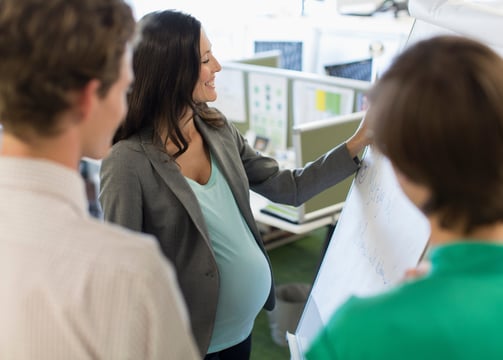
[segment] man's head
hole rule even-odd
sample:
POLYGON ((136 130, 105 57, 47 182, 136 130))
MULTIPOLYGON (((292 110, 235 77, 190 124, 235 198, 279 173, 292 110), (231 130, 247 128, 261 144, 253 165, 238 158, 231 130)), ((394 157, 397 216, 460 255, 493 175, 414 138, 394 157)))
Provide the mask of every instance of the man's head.
MULTIPOLYGON (((122 0, 0 0, 0 122, 4 126, 4 130, 20 139, 28 140, 32 137, 51 137, 64 130, 65 124, 60 121, 61 115, 73 110, 75 122, 81 121, 79 111, 87 100, 80 92, 93 93, 99 101, 106 101, 120 77, 128 69, 127 45, 134 31, 134 20, 130 7, 122 0)), ((91 108, 89 112, 94 112, 98 115, 107 115, 102 111, 91 108)))

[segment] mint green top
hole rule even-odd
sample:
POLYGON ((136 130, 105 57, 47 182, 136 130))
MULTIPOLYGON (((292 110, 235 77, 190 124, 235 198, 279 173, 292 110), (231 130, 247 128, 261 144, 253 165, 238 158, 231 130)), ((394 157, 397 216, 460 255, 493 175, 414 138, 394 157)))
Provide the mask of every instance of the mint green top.
POLYGON ((257 244, 235 201, 231 191, 226 181, 212 157, 212 166, 210 178, 206 185, 202 185, 190 179, 188 181, 200 204, 206 224, 220 275, 220 283, 216 317, 208 353, 216 352, 233 346, 245 340, 251 333, 255 319, 267 299, 271 285, 271 276, 269 266, 266 258, 257 244))
POLYGON ((503 245, 464 239, 453 244, 439 246, 431 250, 430 259, 432 266, 431 273, 426 277, 406 283, 388 292, 369 298, 351 298, 336 312, 327 325, 316 338, 306 354, 308 360, 335 359, 374 359, 399 360, 454 359, 458 360, 473 359, 503 359, 503 245))

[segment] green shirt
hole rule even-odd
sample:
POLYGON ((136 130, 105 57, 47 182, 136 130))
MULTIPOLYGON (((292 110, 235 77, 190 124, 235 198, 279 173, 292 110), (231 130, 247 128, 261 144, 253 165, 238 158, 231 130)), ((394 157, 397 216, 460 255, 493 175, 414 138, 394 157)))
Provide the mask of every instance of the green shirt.
POLYGON ((503 245, 473 240, 453 243, 433 248, 430 257, 432 268, 430 274, 426 277, 403 284, 388 292, 369 298, 351 298, 334 314, 325 328, 319 333, 306 354, 306 359, 385 359, 389 360, 440 359, 503 359, 503 245))

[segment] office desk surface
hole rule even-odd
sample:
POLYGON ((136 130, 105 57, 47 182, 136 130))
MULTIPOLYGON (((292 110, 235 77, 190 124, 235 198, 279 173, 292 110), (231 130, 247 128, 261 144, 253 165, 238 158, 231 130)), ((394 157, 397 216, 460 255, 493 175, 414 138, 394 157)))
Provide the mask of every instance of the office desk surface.
POLYGON ((254 216, 256 221, 263 224, 275 227, 293 234, 300 235, 308 233, 324 226, 334 225, 338 219, 339 216, 339 212, 332 214, 307 222, 300 224, 295 224, 277 217, 265 214, 260 211, 263 208, 268 204, 269 200, 258 194, 252 191, 250 193, 250 200, 254 216))

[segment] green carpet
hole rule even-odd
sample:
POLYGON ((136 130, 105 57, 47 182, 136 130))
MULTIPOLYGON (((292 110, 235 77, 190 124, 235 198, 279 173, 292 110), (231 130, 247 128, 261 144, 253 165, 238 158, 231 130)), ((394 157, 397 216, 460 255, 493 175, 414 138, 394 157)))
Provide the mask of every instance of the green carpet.
MULTIPOLYGON (((296 241, 268 251, 271 260, 275 282, 277 286, 282 284, 302 282, 303 283, 312 284, 315 277, 319 262, 321 259, 321 251, 327 234, 328 228, 321 228, 310 233, 305 237, 296 241)), ((268 316, 266 311, 262 310, 256 320, 252 334, 252 349, 251 360, 286 360, 290 359, 290 352, 288 348, 278 345, 273 341, 270 330, 268 316)))

